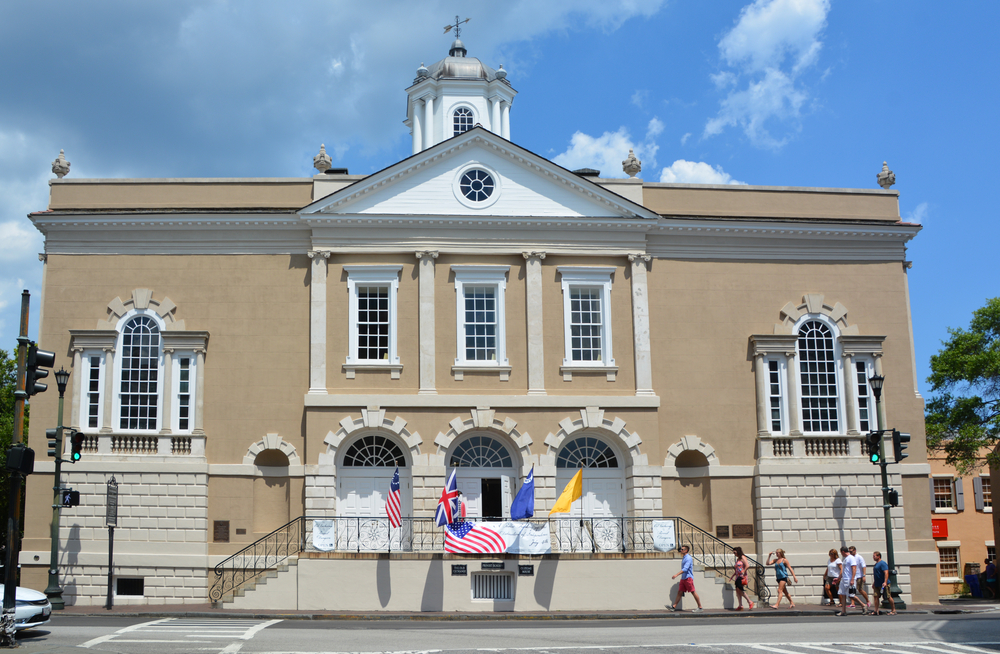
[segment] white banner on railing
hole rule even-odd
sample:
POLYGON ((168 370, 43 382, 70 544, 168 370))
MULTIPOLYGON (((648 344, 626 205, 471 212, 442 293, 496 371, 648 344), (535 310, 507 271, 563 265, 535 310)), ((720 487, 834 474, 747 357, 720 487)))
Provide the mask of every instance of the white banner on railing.
POLYGON ((334 520, 329 519, 325 520, 313 520, 312 542, 314 547, 320 551, 332 551, 336 549, 336 535, 334 527, 334 520))
POLYGON ((490 525, 499 533, 506 543, 506 553, 534 555, 551 553, 551 538, 548 524, 535 525, 527 522, 506 521, 498 523, 494 523, 490 525))
POLYGON ((653 545, 655 550, 667 552, 675 550, 677 546, 675 532, 675 524, 673 520, 652 520, 653 545))

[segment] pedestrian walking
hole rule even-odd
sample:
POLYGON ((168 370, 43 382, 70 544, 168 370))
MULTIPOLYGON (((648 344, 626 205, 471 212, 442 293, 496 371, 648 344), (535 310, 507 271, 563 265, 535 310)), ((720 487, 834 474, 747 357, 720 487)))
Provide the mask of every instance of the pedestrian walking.
POLYGON ((884 597, 889 602, 890 608, 888 615, 896 615, 895 605, 889 589, 890 585, 888 570, 888 564, 883 560, 879 551, 875 551, 872 556, 875 563, 873 570, 873 594, 875 598, 873 613, 875 615, 881 615, 881 601, 884 597))
POLYGON ((695 590, 693 579, 693 558, 690 554, 690 548, 686 545, 682 545, 680 549, 683 556, 680 571, 670 578, 673 579, 680 575, 681 579, 676 597, 673 603, 668 609, 675 612, 685 592, 689 592, 693 595, 698 607, 691 612, 699 612, 703 611, 699 596, 695 590))
POLYGON ((864 598, 865 604, 861 606, 863 612, 867 611, 871 611, 871 603, 867 592, 865 588, 866 582, 866 562, 860 553, 858 553, 855 547, 851 546, 849 549, 850 554, 855 557, 856 564, 854 581, 855 591, 855 595, 861 594, 864 598))
POLYGON ((827 563, 827 570, 825 574, 824 591, 825 597, 823 602, 832 605, 836 605, 838 601, 837 596, 842 562, 839 557, 836 549, 829 550, 829 560, 827 563))
POLYGON ((856 565, 856 561, 854 557, 850 555, 849 550, 846 546, 842 546, 840 550, 841 554, 841 561, 840 580, 838 591, 841 609, 836 615, 841 616, 846 616, 848 612, 849 599, 854 593, 855 589, 853 585, 854 573, 856 565))
POLYGON ((749 561, 743 551, 742 547, 738 546, 734 548, 734 552, 736 559, 734 565, 734 573, 729 579, 734 582, 736 595, 738 600, 738 607, 734 610, 739 611, 743 611, 743 601, 745 596, 748 603, 749 610, 754 610, 755 604, 745 595, 745 590, 748 584, 748 578, 747 573, 749 565, 749 561))
POLYGON ((797 578, 791 566, 786 557, 783 549, 778 549, 775 551, 770 552, 768 556, 767 565, 774 565, 778 587, 778 596, 775 604, 770 607, 773 609, 778 609, 783 595, 787 597, 789 602, 790 608, 795 609, 794 602, 791 597, 787 587, 789 575, 797 584, 797 578))

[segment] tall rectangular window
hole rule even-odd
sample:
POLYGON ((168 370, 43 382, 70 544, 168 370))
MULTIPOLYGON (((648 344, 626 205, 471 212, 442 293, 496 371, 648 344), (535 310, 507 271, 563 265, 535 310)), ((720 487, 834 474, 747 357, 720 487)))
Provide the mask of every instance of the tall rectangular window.
POLYGON ((864 361, 855 361, 855 367, 856 389, 857 388, 859 432, 866 433, 875 430, 875 422, 873 412, 874 404, 868 381, 869 377, 868 364, 864 361))
POLYGON ((783 377, 779 361, 775 360, 768 360, 768 386, 771 432, 778 434, 784 433, 783 429, 782 410, 783 387, 782 389, 783 377))
POLYGON ((465 318, 465 360, 476 361, 496 360, 497 334, 497 322, 496 291, 494 287, 479 286, 465 288, 464 308, 465 318))
POLYGON ((178 357, 178 384, 177 405, 178 427, 178 431, 186 431, 190 430, 191 409, 191 359, 188 357, 178 357))
POLYGON ((119 405, 120 411, 119 428, 125 430, 154 430, 158 428, 158 410, 160 397, 159 374, 160 335, 158 326, 152 318, 140 314, 124 325, 121 335, 120 374, 120 386, 119 405))
POLYGON ((101 377, 102 361, 102 356, 88 356, 87 360, 89 368, 87 378, 86 394, 87 428, 100 428, 102 381, 101 377))
POLYGON ((358 334, 357 359, 362 360, 387 360, 389 355, 389 340, 391 324, 389 317, 389 289, 384 286, 364 286, 358 288, 357 294, 358 300, 357 328, 358 334))
POLYGON ((614 367, 612 347, 610 294, 614 267, 560 267, 556 269, 561 275, 564 305, 565 356, 563 367, 614 367))
POLYGON ((982 500, 984 508, 992 508, 991 478, 987 476, 980 477, 981 483, 982 500))
POLYGON ((839 392, 837 380, 837 360, 833 332, 827 325, 818 320, 810 320, 799 329, 797 353, 799 360, 799 378, 801 390, 802 430, 808 433, 840 433, 839 411, 839 392))
POLYGON ((507 366, 505 335, 505 300, 506 278, 510 266, 452 265, 455 277, 458 344, 455 364, 459 366, 488 367, 507 366))
POLYGON ((392 366, 395 370, 393 378, 398 378, 399 358, 396 350, 397 340, 397 300, 399 277, 402 266, 394 265, 351 265, 343 267, 348 275, 349 306, 348 310, 349 328, 349 348, 346 363, 350 379, 355 366, 365 367, 392 366))

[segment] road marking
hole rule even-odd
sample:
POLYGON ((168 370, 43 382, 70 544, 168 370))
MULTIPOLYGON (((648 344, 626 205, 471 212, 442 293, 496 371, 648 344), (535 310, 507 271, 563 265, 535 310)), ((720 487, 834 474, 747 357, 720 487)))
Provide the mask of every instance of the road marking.
POLYGON ((156 620, 144 623, 140 623, 121 629, 114 633, 96 638, 79 645, 83 648, 91 648, 95 645, 110 641, 119 635, 140 629, 144 626, 159 624, 170 620, 173 618, 163 618, 165 619, 156 620))
MULTIPOLYGON (((90 648, 113 640, 122 643, 182 643, 187 646, 196 643, 208 643, 213 639, 238 640, 221 649, 220 654, 237 654, 245 642, 252 639, 259 631, 282 621, 278 618, 261 622, 256 620, 231 620, 223 618, 215 622, 209 621, 188 621, 175 618, 165 618, 124 627, 113 633, 93 639, 82 644, 81 648, 90 648), (146 634, 177 634, 182 637, 173 639, 155 638, 135 638, 146 634), (127 635, 132 638, 120 638, 127 635), (197 633, 190 633, 193 629, 197 633)), ((210 651, 219 651, 216 647, 210 651)))

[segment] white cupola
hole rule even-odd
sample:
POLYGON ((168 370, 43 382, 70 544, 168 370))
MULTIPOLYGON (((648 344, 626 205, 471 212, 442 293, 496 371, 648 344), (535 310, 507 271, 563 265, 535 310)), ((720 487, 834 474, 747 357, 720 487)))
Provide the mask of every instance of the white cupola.
POLYGON ((412 86, 408 88, 407 118, 404 122, 411 130, 413 155, 478 125, 510 141, 509 112, 516 92, 506 79, 506 72, 502 66, 496 71, 475 58, 466 56, 467 52, 461 40, 456 38, 446 58, 427 67, 421 63, 412 86))

